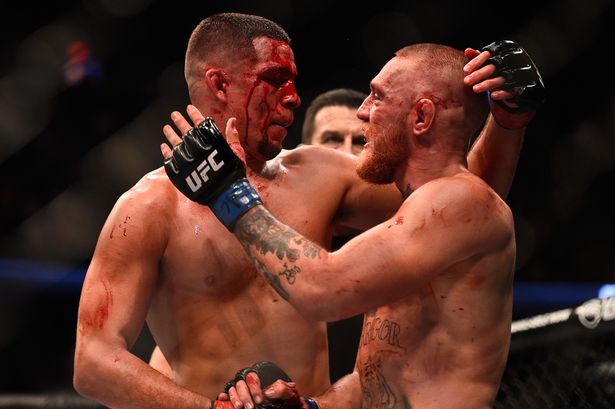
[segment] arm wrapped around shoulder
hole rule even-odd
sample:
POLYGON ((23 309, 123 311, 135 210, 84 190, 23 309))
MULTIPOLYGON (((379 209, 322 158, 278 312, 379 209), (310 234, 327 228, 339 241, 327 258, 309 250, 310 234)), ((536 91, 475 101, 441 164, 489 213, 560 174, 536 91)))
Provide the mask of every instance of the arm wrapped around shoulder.
POLYGON ((176 188, 191 200, 210 207, 216 216, 228 229, 232 230, 237 219, 252 207, 262 202, 258 194, 245 177, 245 170, 243 164, 230 147, 211 118, 207 118, 196 127, 192 128, 182 137, 183 141, 173 148, 172 156, 165 160, 165 170, 170 180, 176 188))
POLYGON ((482 48, 482 51, 489 51, 491 56, 484 64, 494 64, 496 69, 493 76, 503 76, 506 81, 501 88, 516 95, 506 101, 515 104, 515 107, 500 101, 495 102, 507 111, 513 113, 520 113, 537 110, 545 100, 546 92, 545 86, 543 80, 537 67, 526 51, 516 42, 508 40, 503 40, 494 42, 482 48))

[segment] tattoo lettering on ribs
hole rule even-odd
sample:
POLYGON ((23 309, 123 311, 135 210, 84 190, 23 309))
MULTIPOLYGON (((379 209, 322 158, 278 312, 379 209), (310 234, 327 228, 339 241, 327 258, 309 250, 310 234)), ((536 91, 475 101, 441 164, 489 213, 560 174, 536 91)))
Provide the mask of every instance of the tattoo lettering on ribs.
POLYGON ((402 348, 399 339, 401 328, 400 324, 394 321, 386 319, 383 319, 377 316, 373 317, 367 314, 363 326, 360 345, 365 346, 375 341, 379 341, 384 342, 391 346, 402 348))

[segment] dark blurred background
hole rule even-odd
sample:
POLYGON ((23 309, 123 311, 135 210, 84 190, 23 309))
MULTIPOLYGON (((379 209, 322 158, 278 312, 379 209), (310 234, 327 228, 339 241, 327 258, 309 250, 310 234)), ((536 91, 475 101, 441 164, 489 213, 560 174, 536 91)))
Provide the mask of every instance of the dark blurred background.
MULTIPOLYGON (((412 1, 379 1, 365 4, 327 1, 273 1, 167 2, 148 0, 86 0, 80 1, 14 2, 2 12, 0 52, 0 272, 0 393, 36 393, 70 389, 77 307, 82 280, 104 220, 117 198, 145 173, 161 165, 159 145, 164 140, 161 130, 173 109, 183 110, 188 102, 183 76, 183 55, 190 32, 202 18, 214 12, 235 11, 263 15, 281 24, 291 35, 299 72, 297 83, 303 102, 285 144, 289 149, 298 144, 304 109, 318 93, 336 87, 350 87, 367 92, 369 81, 398 48, 413 42, 438 42, 459 48, 480 47, 498 39, 514 39, 525 47, 540 68, 548 90, 548 99, 529 127, 509 203, 515 215, 518 251, 516 282, 515 318, 581 302, 596 295, 603 284, 615 281, 615 224, 611 191, 615 174, 615 101, 612 58, 615 16, 612 0, 571 0, 496 2, 412 1)), ((152 346, 146 331, 135 353, 148 353, 152 346)), ((343 350, 344 337, 332 341, 343 350)))

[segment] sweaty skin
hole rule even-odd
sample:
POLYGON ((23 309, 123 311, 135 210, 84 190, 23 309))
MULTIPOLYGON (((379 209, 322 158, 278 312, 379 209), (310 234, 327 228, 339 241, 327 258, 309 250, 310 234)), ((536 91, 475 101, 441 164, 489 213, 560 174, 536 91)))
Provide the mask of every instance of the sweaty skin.
POLYGON ((393 180, 401 192, 412 192, 390 219, 357 236, 337 251, 329 252, 274 218, 263 205, 254 207, 238 220, 234 232, 252 261, 274 289, 310 320, 339 320, 367 310, 354 373, 344 378, 317 400, 322 409, 338 408, 389 409, 425 408, 486 409, 492 407, 505 364, 509 347, 515 253, 514 223, 511 211, 502 199, 482 180, 467 170, 463 147, 468 135, 455 128, 465 126, 464 104, 444 106, 439 101, 462 101, 467 99, 459 87, 447 85, 446 78, 457 77, 442 67, 436 74, 441 81, 427 86, 421 82, 425 75, 421 57, 408 51, 392 59, 371 82, 372 91, 357 114, 369 123, 366 133, 368 141, 360 159, 361 165, 369 164, 373 180, 393 180), (406 158, 392 166, 389 171, 374 159, 386 160, 397 152, 402 150, 406 158), (406 84, 416 84, 417 91, 405 93, 406 84), (434 89, 434 94, 419 91, 428 86, 434 89), (444 95, 439 100, 425 95, 444 95))
MULTIPOLYGON (((109 406, 154 407, 180 407, 206 404, 221 391, 225 383, 240 369, 260 360, 269 360, 278 364, 308 393, 317 394, 329 387, 326 323, 305 320, 276 294, 258 274, 238 244, 207 208, 186 200, 170 183, 162 167, 148 174, 118 200, 103 228, 83 286, 78 323, 75 375, 75 384, 80 392, 109 406), (168 361, 167 378, 129 352, 139 334, 146 320, 156 343, 168 361), (248 322, 243 319, 246 314, 253 318, 248 322)), ((257 58, 252 67, 225 84, 228 115, 239 113, 237 126, 253 135, 242 142, 248 156, 248 178, 279 218, 296 227, 304 234, 326 248, 330 245, 332 230, 337 225, 363 229, 383 219, 400 204, 399 194, 390 187, 374 187, 360 181, 354 172, 354 158, 320 147, 305 147, 281 154, 266 163, 263 159, 273 152, 278 152, 299 101, 294 85, 296 73, 292 51, 287 43, 261 37, 254 41, 257 58)), ((173 117, 180 130, 187 122, 177 112, 173 117)), ((217 115, 216 121, 223 124, 227 116, 217 115)))
MULTIPOLYGON (((75 386, 79 392, 111 407, 158 408, 206 407, 238 369, 262 360, 270 360, 285 369, 304 394, 321 394, 329 385, 326 327, 324 322, 305 319, 275 291, 257 271, 238 243, 206 207, 191 202, 176 191, 161 168, 146 175, 117 201, 103 228, 84 283, 80 304, 75 359, 75 386), (166 377, 129 352, 146 321, 168 364, 166 377)), ((349 155, 319 147, 304 147, 278 153, 299 102, 293 81, 297 73, 291 47, 282 41, 262 37, 253 40, 257 58, 249 64, 242 64, 222 70, 215 67, 203 67, 203 84, 194 92, 196 108, 212 116, 217 124, 224 124, 230 116, 237 117, 239 140, 246 153, 247 176, 273 214, 323 248, 329 248, 333 230, 339 226, 363 230, 386 219, 400 206, 400 193, 392 186, 374 186, 361 181, 354 171, 356 160, 349 155)), ((499 139, 497 129, 483 138, 486 142, 476 146, 487 159, 493 146, 511 145, 512 166, 477 167, 503 174, 510 185, 520 149, 520 138, 499 139)), ((191 126, 179 113, 174 113, 172 119, 182 134, 191 126)), ((173 132, 168 126, 164 132, 173 144, 173 132)), ((194 122, 194 109, 187 110, 194 122)))

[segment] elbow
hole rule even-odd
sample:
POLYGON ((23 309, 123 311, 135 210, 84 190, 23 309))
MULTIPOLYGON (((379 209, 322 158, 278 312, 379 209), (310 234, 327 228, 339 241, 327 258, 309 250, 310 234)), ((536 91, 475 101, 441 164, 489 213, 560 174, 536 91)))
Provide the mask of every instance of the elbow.
POLYGON ((294 307, 307 321, 336 321, 349 316, 346 311, 355 289, 345 280, 340 279, 340 269, 332 254, 328 253, 316 267, 310 265, 306 270, 306 276, 302 278, 300 284, 295 288, 289 300, 294 307))
POLYGON ((294 302, 292 297, 291 302, 297 311, 308 321, 324 321, 329 322, 338 320, 344 318, 339 303, 341 299, 338 295, 325 290, 323 287, 311 286, 307 290, 296 296, 294 302))
POLYGON ((96 372, 97 365, 93 354, 87 352, 87 346, 81 346, 77 345, 74 361, 73 382, 73 386, 76 392, 85 397, 90 398, 95 398, 97 387, 97 379, 100 379, 96 372))

